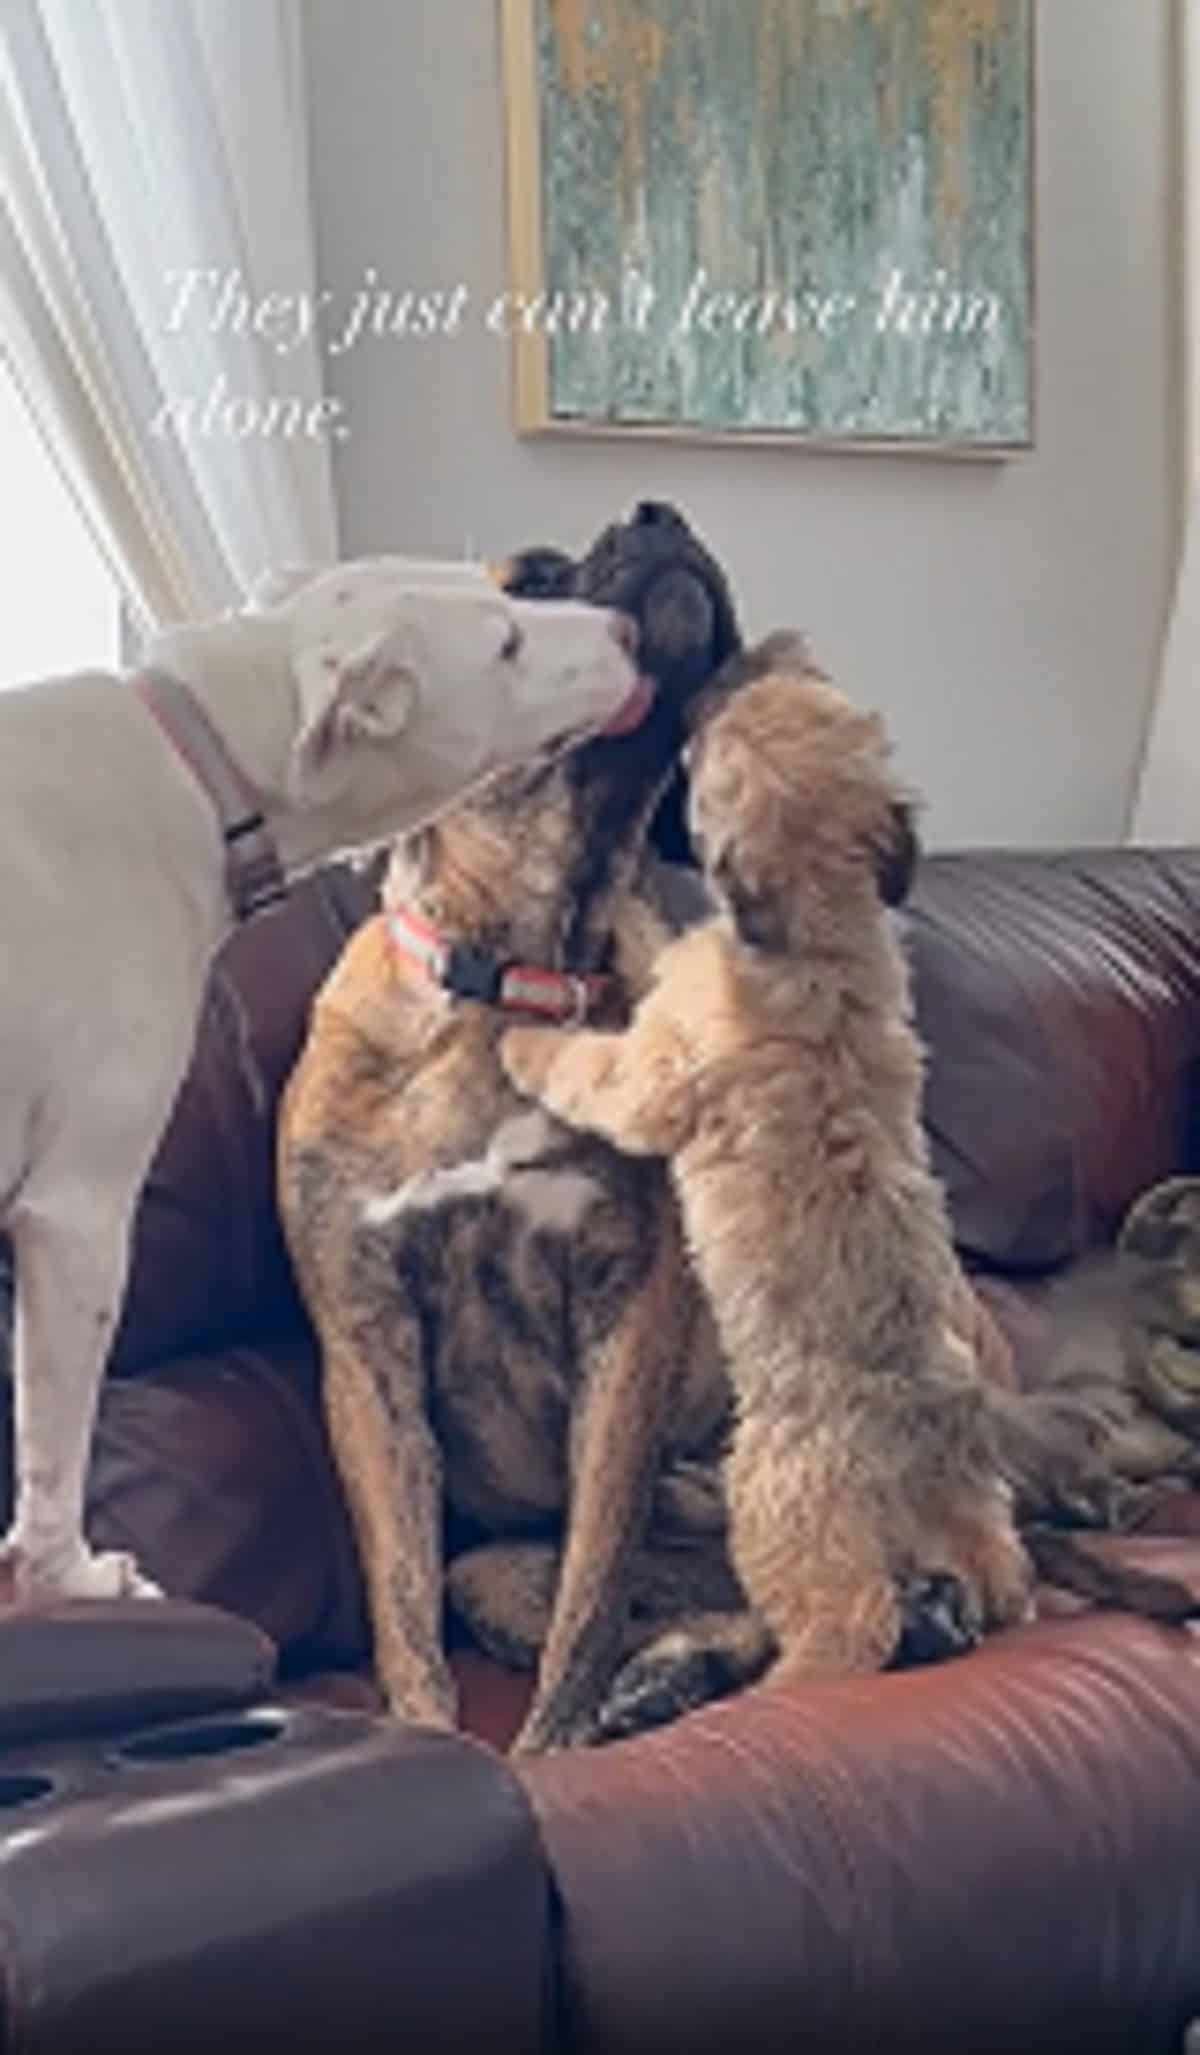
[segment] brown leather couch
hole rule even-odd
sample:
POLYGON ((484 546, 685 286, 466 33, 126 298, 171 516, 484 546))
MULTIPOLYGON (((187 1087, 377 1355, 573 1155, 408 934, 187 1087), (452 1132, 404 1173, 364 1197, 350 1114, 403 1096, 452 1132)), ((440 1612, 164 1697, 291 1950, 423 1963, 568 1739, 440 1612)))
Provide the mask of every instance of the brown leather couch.
MULTIPOLYGON (((393 1742, 388 1769, 362 1723, 367 1799, 344 1817, 385 1819, 404 1878, 369 1902, 408 1929, 418 1905, 437 1902, 448 2035, 470 1985, 477 2047, 552 2044, 585 2051, 800 2049, 844 2055, 1173 2055, 1200 2006, 1200 1663, 1191 1636, 1116 1614, 1051 1617, 939 1669, 733 1700, 641 1741, 511 1769, 467 1742, 445 1744, 433 1765, 418 1736, 393 1742), (412 1795, 437 1789, 416 1840, 408 1832, 412 1795)), ((323 1718, 321 1700, 368 1708, 367 1641, 355 1555, 320 1424, 313 1350, 293 1290, 272 1205, 272 1114, 314 988, 370 899, 370 881, 342 871, 315 880, 233 942, 215 972, 195 1062, 142 1207, 133 1289, 100 1422, 92 1486, 92 1530, 104 1545, 130 1546, 169 1591, 241 1614, 277 1643, 292 1720, 323 1718)), ((1105 852, 1076 856, 965 855, 928 860, 908 918, 922 1026, 931 1050, 928 1122, 961 1243, 1030 1375, 1044 1346, 1043 1282, 1106 1246, 1134 1195, 1166 1174, 1200 1167, 1200 856, 1105 852)), ((516 1727, 526 1686, 459 1650, 466 1725, 501 1746, 516 1727)), ((1172 1495, 1148 1524, 1175 1570, 1197 1578, 1198 1501, 1172 1495)), ((379 2045, 442 2045, 385 2017, 396 1990, 436 1946, 405 1957, 400 1939, 374 2013, 379 2045)), ((0 1956, 15 1949, 0 1825, 0 1956)), ((18 1722, 26 1774, 43 1729, 18 1722)), ((357 1988, 375 1972, 350 1950, 343 1972, 357 1988)), ((159 1692, 153 1717, 196 1708, 159 1692)), ((281 1868, 260 1840, 264 1892, 281 1868)), ((77 2045, 26 2030, 21 2046, 77 2045)), ((288 1831, 264 1800, 263 1835, 288 1831)), ((208 2045, 225 2029, 205 2013, 208 2045)))

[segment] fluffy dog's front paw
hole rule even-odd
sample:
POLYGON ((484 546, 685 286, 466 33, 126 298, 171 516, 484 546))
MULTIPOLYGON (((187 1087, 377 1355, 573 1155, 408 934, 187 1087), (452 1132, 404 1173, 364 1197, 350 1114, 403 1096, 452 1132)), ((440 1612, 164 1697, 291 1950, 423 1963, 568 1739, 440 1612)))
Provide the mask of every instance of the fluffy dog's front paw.
POLYGON ((162 1589, 142 1574, 133 1555, 121 1551, 93 1552, 81 1544, 68 1554, 46 1554, 27 1546, 18 1536, 10 1535, 0 1542, 0 1567, 11 1577, 13 1594, 19 1604, 32 1605, 79 1600, 157 1599, 163 1597, 162 1589))
POLYGON ((544 1091, 561 1042, 557 1031, 534 1027, 511 1028, 502 1036, 499 1047, 500 1061, 511 1083, 524 1097, 539 1098, 544 1091))

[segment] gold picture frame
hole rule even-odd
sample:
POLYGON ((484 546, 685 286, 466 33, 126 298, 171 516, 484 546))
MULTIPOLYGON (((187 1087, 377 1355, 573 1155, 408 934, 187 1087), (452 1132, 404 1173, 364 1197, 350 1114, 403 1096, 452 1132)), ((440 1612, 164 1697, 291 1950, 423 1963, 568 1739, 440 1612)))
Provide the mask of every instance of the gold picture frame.
MULTIPOLYGON (((966 433, 943 429, 824 425, 818 420, 699 419, 659 414, 639 419, 615 406, 565 407, 555 398, 555 351, 582 353, 575 340, 556 339, 526 315, 549 302, 559 285, 549 278, 544 149, 547 124, 544 59, 546 39, 568 19, 575 34, 590 15, 614 40, 629 24, 663 23, 717 5, 728 7, 728 0, 499 0, 505 135, 514 427, 521 436, 616 437, 639 440, 797 448, 844 453, 889 453, 992 461, 1027 454, 1036 444, 1036 286, 1034 206, 1035 54, 1035 0, 987 0, 1004 32, 1009 64, 1024 63, 1023 78, 1008 86, 1009 100, 1023 86, 1024 152, 1006 166, 1014 186, 1010 242, 1022 252, 1023 272, 1010 317, 1020 339, 1004 368, 1016 393, 1023 363, 1024 390, 1009 410, 1016 427, 1002 433, 974 426, 966 433)), ((850 18, 855 10, 883 19, 888 6, 907 16, 939 7, 941 0, 790 0, 790 9, 807 34, 812 16, 850 18)), ((755 8, 778 21, 779 0, 737 0, 747 25, 755 8)), ((965 356, 957 336, 945 348, 965 356)), ((597 104, 594 83, 584 107, 597 104)))

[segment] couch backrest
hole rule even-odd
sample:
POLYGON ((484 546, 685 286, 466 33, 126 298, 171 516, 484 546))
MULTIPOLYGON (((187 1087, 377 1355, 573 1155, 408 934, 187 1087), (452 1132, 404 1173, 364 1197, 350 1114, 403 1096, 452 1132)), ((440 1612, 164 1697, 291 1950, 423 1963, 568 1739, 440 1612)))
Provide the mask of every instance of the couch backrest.
POLYGON ((295 887, 286 903, 235 933, 215 965, 198 1031, 194 1058, 142 1198, 130 1286, 113 1365, 119 1373, 139 1371, 164 1358, 284 1330, 301 1315, 278 1224, 274 1195, 275 1116, 279 1093, 299 1053, 312 999, 352 931, 376 904, 376 877, 337 867, 295 887))
POLYGON ((930 1050, 926 1114, 937 1168, 947 1187, 958 1240, 970 1256, 1005 1268, 1049 1269, 1111 1238, 1131 1200, 1154 1181, 1196 1165, 1196 1062, 1200 1052, 1200 852, 1103 851, 1045 856, 978 854, 929 858, 922 870, 907 921, 920 1024, 930 1050))

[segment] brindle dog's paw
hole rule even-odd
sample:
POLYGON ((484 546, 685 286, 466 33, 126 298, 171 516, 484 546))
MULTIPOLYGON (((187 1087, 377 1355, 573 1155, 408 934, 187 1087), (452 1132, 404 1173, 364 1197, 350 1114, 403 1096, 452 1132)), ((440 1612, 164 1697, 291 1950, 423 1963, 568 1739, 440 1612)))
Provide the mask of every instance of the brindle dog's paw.
POLYGON ((595 1720, 593 1738, 597 1743, 623 1739, 664 1725, 724 1694, 720 1660, 711 1650, 690 1645, 683 1636, 669 1636, 623 1666, 595 1720))
POLYGON ((540 1706, 536 1698, 508 1752, 514 1759, 528 1759, 563 1750, 586 1747, 596 1739, 595 1714, 590 1708, 568 1709, 551 1705, 540 1706))
POLYGON ((900 1638, 889 1667, 899 1669, 933 1664, 969 1652, 983 1640, 984 1624, 977 1603, 960 1579, 944 1572, 903 1579, 897 1587, 902 1621, 900 1638))
POLYGON ((629 1737, 664 1725, 741 1688, 766 1666, 772 1652, 765 1638, 755 1629, 752 1652, 747 1628, 741 1624, 731 1632, 728 1647, 678 1631, 662 1635, 622 1667, 594 1721, 593 1740, 600 1743, 629 1737))

